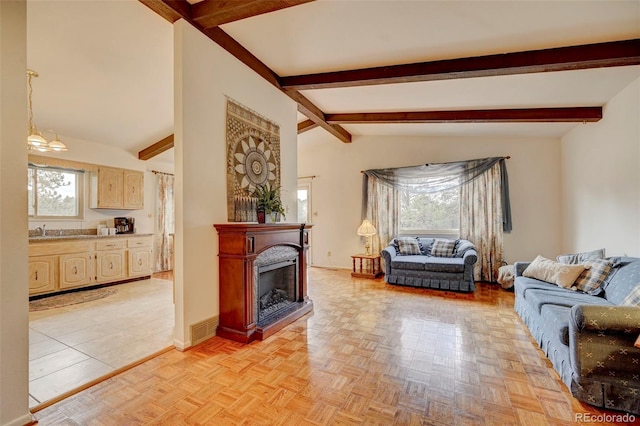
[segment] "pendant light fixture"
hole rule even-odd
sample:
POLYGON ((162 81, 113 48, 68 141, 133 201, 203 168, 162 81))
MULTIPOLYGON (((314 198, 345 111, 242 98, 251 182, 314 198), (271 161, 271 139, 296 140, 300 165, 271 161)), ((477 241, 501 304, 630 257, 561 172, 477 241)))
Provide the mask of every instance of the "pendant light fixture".
POLYGON ((49 141, 44 137, 42 132, 38 130, 33 122, 32 99, 32 78, 39 76, 37 72, 27 69, 28 81, 28 96, 29 118, 29 124, 27 142, 29 151, 50 152, 54 151, 55 152, 67 151, 66 145, 60 141, 56 132, 52 130, 44 130, 45 133, 51 133, 54 137, 49 141))

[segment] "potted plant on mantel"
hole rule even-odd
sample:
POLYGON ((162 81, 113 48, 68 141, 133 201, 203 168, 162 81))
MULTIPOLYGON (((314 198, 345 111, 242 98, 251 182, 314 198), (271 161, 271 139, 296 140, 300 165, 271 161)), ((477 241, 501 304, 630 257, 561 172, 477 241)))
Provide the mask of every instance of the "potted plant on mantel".
POLYGON ((280 195, 280 187, 272 188, 267 182, 266 184, 257 186, 253 194, 257 201, 257 217, 259 223, 276 223, 279 219, 278 215, 286 216, 285 214, 280 195))

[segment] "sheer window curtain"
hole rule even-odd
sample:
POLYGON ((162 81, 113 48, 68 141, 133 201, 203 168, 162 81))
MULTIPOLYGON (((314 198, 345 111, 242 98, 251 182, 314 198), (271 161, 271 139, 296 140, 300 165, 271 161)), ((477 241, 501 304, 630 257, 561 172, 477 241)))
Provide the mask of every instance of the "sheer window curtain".
POLYGON ((398 198, 397 191, 394 187, 381 183, 379 179, 373 178, 366 179, 366 174, 363 183, 363 189, 365 193, 370 194, 364 202, 363 206, 364 218, 368 218, 376 229, 378 233, 372 237, 371 244, 372 253, 379 253, 398 234, 398 225, 397 221, 398 213, 398 198))
POLYGON ((503 264, 503 221, 501 181, 501 164, 497 163, 486 172, 462 186, 460 194, 460 238, 467 239, 475 244, 478 254, 478 261, 474 266, 474 280, 496 282, 498 275, 498 268, 503 264))
POLYGON ((512 230, 508 180, 504 156, 448 163, 432 163, 424 165, 396 168, 365 170, 363 176, 363 192, 362 219, 369 218, 379 234, 373 238, 372 248, 377 254, 399 233, 397 220, 399 212, 398 191, 403 190, 413 192, 432 193, 459 187, 461 191, 460 222, 460 237, 472 241, 478 248, 479 260, 476 265, 475 280, 495 281, 503 259, 503 233, 512 230))
POLYGON ((174 183, 175 179, 173 175, 158 172, 156 175, 156 222, 155 245, 155 272, 173 270, 173 241, 175 229, 174 208, 174 183))

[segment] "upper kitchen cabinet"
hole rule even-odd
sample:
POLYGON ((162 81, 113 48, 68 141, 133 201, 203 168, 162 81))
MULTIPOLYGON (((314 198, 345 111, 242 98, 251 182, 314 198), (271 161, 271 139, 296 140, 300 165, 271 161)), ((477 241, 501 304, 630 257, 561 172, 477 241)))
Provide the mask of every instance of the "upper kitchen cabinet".
POLYGON ((144 175, 142 172, 129 170, 124 170, 124 192, 123 209, 144 209, 144 175))
POLYGON ((144 209, 144 174, 143 172, 103 166, 99 166, 97 171, 91 173, 90 178, 91 182, 90 189, 90 208, 113 209, 144 209))

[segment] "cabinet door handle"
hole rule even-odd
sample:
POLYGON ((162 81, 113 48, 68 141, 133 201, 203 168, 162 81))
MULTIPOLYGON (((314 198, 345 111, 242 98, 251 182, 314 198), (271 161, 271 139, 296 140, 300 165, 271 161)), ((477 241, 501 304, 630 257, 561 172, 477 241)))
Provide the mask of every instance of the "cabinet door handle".
POLYGON ((111 271, 113 268, 113 264, 114 263, 110 262, 110 267, 111 271))
POLYGON ((107 244, 106 247, 113 247, 116 245, 114 244, 107 244))
POLYGON ((77 266, 74 266, 73 270, 73 274, 76 275, 77 275, 78 271, 77 266))
POLYGON ((110 182, 109 187, 109 191, 113 190, 112 189, 112 185, 110 182))
POLYGON ((38 271, 35 271, 35 279, 37 282, 38 278, 38 271))
POLYGON ((139 259, 138 261, 138 265, 140 265, 141 266, 143 262, 142 263, 142 259, 139 259))

